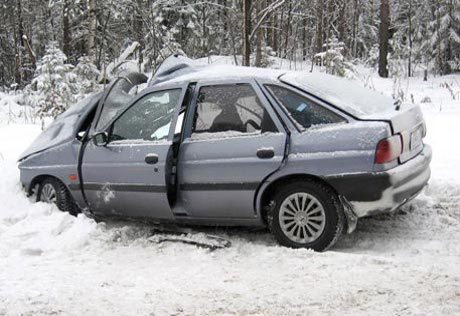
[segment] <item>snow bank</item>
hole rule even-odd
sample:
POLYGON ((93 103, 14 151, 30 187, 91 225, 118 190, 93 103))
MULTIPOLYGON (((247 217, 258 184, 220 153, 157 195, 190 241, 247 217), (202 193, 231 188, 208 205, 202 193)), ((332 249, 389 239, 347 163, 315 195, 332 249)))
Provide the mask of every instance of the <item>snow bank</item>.
POLYGON ((35 115, 35 111, 32 107, 19 105, 18 102, 20 95, 12 95, 0 92, 0 124, 4 124, 19 123, 28 124, 36 122, 35 115))
POLYGON ((61 212, 54 206, 41 203, 34 203, 33 198, 27 198, 20 186, 19 177, 16 161, 19 152, 41 131, 37 125, 8 125, 0 127, 0 173, 2 177, 0 184, 0 200, 2 204, 0 211, 0 234, 2 242, 0 244, 0 252, 3 257, 14 256, 35 256, 47 253, 82 247, 98 232, 102 232, 95 222, 83 216, 76 218, 61 212))

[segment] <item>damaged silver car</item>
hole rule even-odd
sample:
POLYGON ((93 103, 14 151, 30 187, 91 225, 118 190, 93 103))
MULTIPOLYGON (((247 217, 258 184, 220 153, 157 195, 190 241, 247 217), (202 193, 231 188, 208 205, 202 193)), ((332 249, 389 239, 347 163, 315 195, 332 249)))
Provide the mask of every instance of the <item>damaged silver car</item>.
POLYGON ((202 225, 267 226, 281 245, 322 251, 332 246, 344 231, 353 232, 358 218, 373 214, 392 211, 416 196, 428 182, 430 175, 431 148, 422 142, 427 130, 418 105, 396 103, 391 99, 342 79, 319 73, 293 72, 230 66, 197 66, 185 57, 171 56, 158 70, 148 84, 144 74, 132 74, 116 80, 103 92, 95 94, 73 106, 50 125, 19 158, 21 181, 28 195, 36 193, 38 201, 54 203, 62 210, 75 214, 82 211, 99 217, 112 216, 149 219, 153 222, 202 225))

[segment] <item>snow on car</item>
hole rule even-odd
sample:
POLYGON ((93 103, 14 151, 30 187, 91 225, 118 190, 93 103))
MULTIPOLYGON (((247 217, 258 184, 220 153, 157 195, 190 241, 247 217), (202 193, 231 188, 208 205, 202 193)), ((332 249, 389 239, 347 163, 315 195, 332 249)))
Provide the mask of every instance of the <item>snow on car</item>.
POLYGON ((198 67, 184 57, 172 56, 157 72, 146 88, 139 92, 138 87, 148 80, 143 74, 132 74, 116 80, 104 92, 94 95, 71 108, 48 127, 20 157, 21 182, 29 195, 36 192, 38 201, 54 203, 62 210, 75 214, 82 211, 98 216, 112 216, 148 219, 157 222, 185 224, 268 227, 278 242, 285 246, 323 251, 335 244, 344 229, 350 233, 354 230, 358 218, 377 213, 390 212, 415 197, 430 179, 431 148, 422 142, 427 130, 420 108, 416 105, 396 104, 390 99, 333 76, 227 66, 198 67))

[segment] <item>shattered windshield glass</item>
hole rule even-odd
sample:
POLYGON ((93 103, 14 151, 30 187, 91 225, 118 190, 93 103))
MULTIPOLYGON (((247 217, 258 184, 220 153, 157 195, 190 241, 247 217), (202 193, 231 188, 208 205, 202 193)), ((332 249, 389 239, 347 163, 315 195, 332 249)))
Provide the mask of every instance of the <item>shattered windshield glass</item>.
POLYGON ((132 73, 126 77, 118 78, 117 80, 110 89, 102 107, 97 125, 98 130, 105 128, 110 121, 126 106, 130 103, 141 89, 141 85, 147 81, 147 77, 145 75, 138 73, 132 73))

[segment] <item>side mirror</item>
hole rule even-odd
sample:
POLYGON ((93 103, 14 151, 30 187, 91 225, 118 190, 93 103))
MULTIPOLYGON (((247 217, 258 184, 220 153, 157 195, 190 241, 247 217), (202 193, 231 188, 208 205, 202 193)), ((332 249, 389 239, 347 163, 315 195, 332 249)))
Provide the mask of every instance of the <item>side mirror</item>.
POLYGON ((99 132, 93 136, 93 141, 96 146, 106 146, 108 142, 108 133, 106 132, 99 132))

